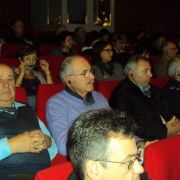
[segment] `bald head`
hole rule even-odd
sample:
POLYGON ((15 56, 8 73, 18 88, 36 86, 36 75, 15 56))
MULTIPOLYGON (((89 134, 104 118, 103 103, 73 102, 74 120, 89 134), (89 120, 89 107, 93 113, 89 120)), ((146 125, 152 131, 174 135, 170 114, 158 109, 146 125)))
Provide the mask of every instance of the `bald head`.
POLYGON ((15 97, 15 84, 14 75, 12 69, 8 66, 4 64, 0 64, 0 106, 3 107, 11 107, 13 104, 15 97))
POLYGON ((91 66, 89 63, 84 57, 80 56, 72 56, 67 58, 66 58, 62 65, 61 66, 60 74, 62 82, 70 89, 79 95, 83 97, 85 97, 87 93, 92 91, 93 90, 94 76, 91 70, 91 66))

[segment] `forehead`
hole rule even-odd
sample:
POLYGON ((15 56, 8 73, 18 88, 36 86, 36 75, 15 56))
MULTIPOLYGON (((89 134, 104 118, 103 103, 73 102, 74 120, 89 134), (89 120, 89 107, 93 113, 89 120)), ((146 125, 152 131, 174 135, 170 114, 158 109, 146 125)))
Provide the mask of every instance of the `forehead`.
POLYGON ((169 43, 167 47, 168 48, 173 48, 177 46, 173 43, 169 43))
POLYGON ((12 69, 7 66, 3 65, 0 65, 0 77, 9 76, 14 76, 12 69))
POLYGON ((24 55, 24 58, 29 58, 37 56, 38 55, 34 52, 33 52, 30 54, 24 55))
POLYGON ((122 135, 118 135, 120 136, 112 137, 109 139, 109 157, 111 157, 111 160, 122 160, 128 157, 129 156, 133 155, 137 153, 136 142, 135 144, 135 139, 133 136, 132 138, 123 136, 122 135))
POLYGON ((151 66, 149 62, 142 59, 138 61, 136 69, 138 70, 145 69, 150 69, 151 67, 151 66))
POLYGON ((71 63, 72 67, 75 72, 80 72, 87 69, 89 70, 91 67, 89 63, 86 59, 79 57, 78 57, 74 59, 73 60, 71 63))

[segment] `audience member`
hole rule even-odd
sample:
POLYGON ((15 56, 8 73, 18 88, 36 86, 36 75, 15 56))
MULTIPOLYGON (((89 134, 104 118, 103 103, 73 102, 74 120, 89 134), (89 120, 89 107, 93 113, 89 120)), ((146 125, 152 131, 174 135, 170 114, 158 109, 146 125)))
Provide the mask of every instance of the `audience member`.
POLYGON ((95 43, 93 47, 93 68, 95 72, 95 77, 98 81, 113 80, 119 80, 124 79, 123 69, 121 65, 116 61, 113 58, 113 52, 111 44, 107 42, 103 41, 99 41, 95 43))
POLYGON ((15 69, 16 81, 16 86, 25 88, 26 91, 28 95, 29 101, 29 105, 30 105, 34 108, 35 108, 36 100, 36 95, 37 89, 39 84, 46 84, 44 83, 52 84, 53 82, 51 75, 51 73, 49 69, 49 65, 47 61, 40 59, 42 60, 38 60, 37 57, 37 55, 36 50, 30 47, 25 47, 20 51, 19 56, 20 61, 20 65, 19 67, 15 69), (46 78, 45 80, 44 75, 39 71, 42 70, 46 78))
POLYGON ((71 56, 76 54, 76 52, 74 48, 72 47, 74 47, 74 43, 71 33, 67 31, 64 31, 60 33, 57 38, 57 44, 59 45, 58 48, 54 49, 52 53, 52 55, 57 56, 71 56))
POLYGON ((29 39, 25 36, 24 31, 24 24, 22 20, 20 19, 15 19, 13 22, 11 27, 12 31, 9 33, 5 39, 6 42, 17 43, 22 43, 24 44, 31 45, 31 46, 35 44, 32 42, 33 41, 29 39))
POLYGON ((171 59, 175 57, 178 51, 176 44, 172 42, 167 42, 163 47, 162 55, 160 60, 158 60, 154 67, 155 72, 156 76, 168 76, 168 63, 169 63, 171 59))
POLYGON ((166 85, 163 90, 164 98, 166 99, 171 113, 176 115, 179 119, 180 117, 180 56, 176 56, 169 64, 168 70, 168 74, 171 79, 170 79, 166 85))
POLYGON ((163 48, 164 44, 166 43, 166 39, 165 35, 164 35, 161 33, 156 33, 158 34, 154 35, 155 36, 151 38, 152 40, 152 45, 150 47, 150 53, 153 55, 161 55, 163 48))
POLYGON ((84 45, 86 40, 87 33, 84 27, 80 26, 76 28, 75 27, 74 36, 74 41, 75 41, 77 45, 84 45))
POLYGON ((112 38, 113 52, 113 57, 116 61, 120 63, 123 68, 124 68, 125 65, 128 60, 129 56, 129 55, 126 51, 125 49, 126 45, 126 39, 124 38, 120 35, 116 35, 112 38))
MULTIPOLYGON (((115 112, 108 110, 100 109, 102 110, 93 110, 85 113, 78 117, 71 127, 69 131, 67 144, 68 154, 72 163, 74 167, 74 172, 70 175, 69 180, 73 179, 80 180, 93 180, 97 179, 102 180, 110 180, 108 179, 116 180, 120 179, 129 180, 134 180, 143 179, 139 177, 143 172, 143 168, 138 161, 138 155, 135 141, 134 132, 135 126, 134 122, 131 117, 122 115, 120 112, 115 112)), ((147 175, 143 174, 145 179, 147 179, 147 175)))
POLYGON ((24 179, 21 177, 28 177, 32 179, 34 174, 41 169, 48 167, 51 159, 53 159, 57 152, 57 149, 55 144, 44 124, 39 120, 33 111, 28 105, 20 103, 15 100, 15 84, 14 75, 12 69, 6 65, 0 64, 0 122, 1 126, 0 137, 0 179, 9 179, 10 177, 17 180, 24 179))
POLYGON ((61 32, 66 31, 67 31, 67 27, 63 24, 58 24, 55 29, 55 35, 58 36, 61 32))
POLYGON ((110 33, 108 29, 102 28, 104 29, 102 29, 99 31, 101 39, 102 40, 106 42, 110 42, 110 33))
POLYGON ((152 140, 165 138, 169 136, 177 134, 180 129, 180 121, 174 116, 172 117, 169 112, 168 108, 164 99, 160 97, 159 89, 150 84, 149 83, 152 76, 150 63, 145 57, 137 56, 133 56, 128 62, 125 67, 124 71, 127 78, 126 80, 119 84, 112 94, 109 101, 110 105, 113 109, 117 109, 125 111, 132 116, 135 120, 138 126, 136 133, 137 136, 147 140, 152 140))
POLYGON ((87 36, 86 40, 86 44, 82 49, 82 55, 88 55, 92 56, 92 50, 95 43, 100 40, 100 36, 98 31, 92 31, 88 33, 87 36))
POLYGON ((55 140, 58 147, 60 153, 66 155, 66 146, 67 136, 69 128, 76 118, 81 114, 92 109, 107 108, 109 107, 108 103, 104 97, 100 93, 93 91, 94 75, 92 74, 91 67, 87 60, 80 56, 70 56, 72 57, 67 57, 61 66, 60 71, 60 77, 62 81, 65 86, 65 89, 49 99, 46 109, 46 113, 48 126, 55 140))

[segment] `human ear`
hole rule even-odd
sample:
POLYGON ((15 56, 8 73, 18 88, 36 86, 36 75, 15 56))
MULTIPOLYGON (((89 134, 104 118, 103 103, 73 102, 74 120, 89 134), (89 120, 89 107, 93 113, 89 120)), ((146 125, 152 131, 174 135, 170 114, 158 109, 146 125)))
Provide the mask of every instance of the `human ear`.
POLYGON ((100 170, 98 164, 98 162, 96 161, 90 160, 86 162, 85 166, 85 170, 83 171, 85 171, 85 175, 90 179, 95 179, 93 180, 99 179, 100 175, 100 170))

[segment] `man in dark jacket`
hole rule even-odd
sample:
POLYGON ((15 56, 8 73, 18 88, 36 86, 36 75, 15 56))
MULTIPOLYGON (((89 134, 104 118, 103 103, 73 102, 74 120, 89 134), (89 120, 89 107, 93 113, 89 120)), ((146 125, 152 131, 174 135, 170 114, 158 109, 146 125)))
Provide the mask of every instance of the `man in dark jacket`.
POLYGON ((160 95, 159 89, 149 84, 150 80, 152 76, 150 63, 146 58, 139 56, 133 56, 128 62, 125 67, 124 71, 127 77, 127 79, 120 83, 118 87, 114 90, 111 96, 109 101, 110 105, 113 109, 117 109, 125 111, 133 116, 138 126, 136 133, 136 135, 147 140, 161 139, 171 135, 177 134, 180 130, 180 121, 174 116, 170 114, 167 106, 165 101, 160 95))

